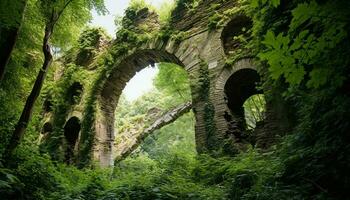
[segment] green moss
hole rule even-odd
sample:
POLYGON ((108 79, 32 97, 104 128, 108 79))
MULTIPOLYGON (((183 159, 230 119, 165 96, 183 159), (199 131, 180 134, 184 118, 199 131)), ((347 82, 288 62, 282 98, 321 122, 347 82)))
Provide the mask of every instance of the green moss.
POLYGON ((214 3, 210 4, 210 10, 214 10, 212 11, 217 10, 221 7, 221 4, 219 3, 214 3))
POLYGON ((207 145, 209 149, 213 149, 217 148, 217 140, 215 136, 216 136, 216 128, 214 120, 214 112, 215 112, 213 104, 211 103, 209 95, 210 95, 210 81, 208 65, 206 62, 202 61, 201 65, 200 66, 200 76, 201 84, 200 89, 201 99, 205 101, 204 112, 204 118, 205 128, 207 136, 207 145))
POLYGON ((100 57, 100 60, 96 64, 104 67, 98 67, 99 70, 97 74, 98 74, 96 78, 93 82, 92 86, 87 92, 87 98, 85 104, 82 122, 80 144, 79 142, 80 149, 78 153, 78 161, 77 165, 80 167, 85 167, 91 164, 92 153, 92 149, 94 144, 95 134, 95 129, 94 124, 96 117, 97 95, 100 93, 98 92, 102 86, 104 82, 105 78, 110 70, 115 64, 115 60, 113 59, 113 55, 116 54, 118 55, 125 51, 120 49, 119 50, 113 49, 112 50, 105 52, 103 56, 100 57))
POLYGON ((64 153, 61 149, 65 149, 64 144, 64 134, 63 127, 66 121, 67 116, 73 106, 75 106, 71 100, 71 94, 70 88, 72 84, 77 82, 83 85, 87 85, 87 81, 86 77, 88 76, 86 72, 82 68, 72 64, 67 65, 63 75, 59 81, 57 82, 46 84, 43 90, 44 98, 50 98, 51 104, 52 102, 53 112, 52 110, 53 116, 52 124, 53 126, 53 132, 49 134, 47 139, 41 144, 40 148, 42 152, 48 152, 54 160, 64 161, 64 153))
POLYGON ((173 11, 172 15, 172 19, 173 21, 175 16, 181 17, 177 14, 182 13, 183 13, 183 11, 191 13, 193 13, 202 1, 203 0, 177 0, 176 5, 173 11))
POLYGON ((220 21, 222 20, 223 16, 217 13, 215 13, 215 14, 209 17, 208 26, 209 30, 213 30, 217 29, 220 21))
POLYGON ((200 64, 200 68, 199 68, 197 73, 193 75, 192 79, 197 80, 191 82, 192 93, 193 97, 193 103, 202 102, 204 103, 204 111, 203 115, 206 135, 207 136, 206 140, 208 149, 205 149, 205 151, 209 150, 213 150, 219 146, 217 146, 216 132, 216 128, 214 120, 214 107, 211 101, 209 96, 210 94, 210 77, 209 73, 208 64, 204 61, 203 60, 200 64))
MULTIPOLYGON (((84 32, 78 42, 79 46, 77 54, 81 58, 94 54, 95 60, 91 63, 91 67, 97 70, 92 74, 90 74, 86 80, 93 80, 85 89, 84 103, 81 134, 78 154, 79 166, 85 166, 91 164, 92 149, 94 144, 95 134, 94 122, 96 121, 98 94, 105 83, 106 79, 115 68, 123 59, 137 50, 141 46, 150 40, 157 37, 166 41, 170 39, 178 43, 188 37, 188 33, 174 30, 170 23, 165 25, 161 28, 159 33, 151 33, 145 34, 141 32, 135 26, 134 21, 137 17, 138 13, 142 8, 135 7, 129 8, 125 11, 125 15, 119 23, 121 27, 116 34, 116 38, 105 52, 97 54, 96 49, 96 41, 105 34, 99 29, 89 29, 84 32)), ((214 108, 209 99, 210 87, 210 78, 207 63, 202 62, 196 78, 198 81, 198 85, 192 85, 196 92, 197 97, 194 97, 194 101, 200 100, 205 102, 204 114, 205 128, 207 134, 208 147, 215 148, 217 142, 215 138, 216 133, 216 129, 214 121, 214 108)), ((58 151, 59 147, 62 143, 63 135, 63 127, 67 115, 72 107, 61 102, 55 105, 54 120, 54 127, 55 133, 50 140, 51 151, 56 153, 52 155, 59 155, 58 151)), ((65 71, 64 77, 60 82, 70 83, 77 80, 77 76, 81 76, 81 70, 76 67, 71 69, 68 67, 65 71)), ((184 6, 190 10, 195 8, 199 5, 197 1, 186 2, 178 1, 178 7, 184 6)), ((221 23, 223 19, 218 15, 213 18, 213 24, 221 23)), ((65 92, 57 92, 57 100, 63 97, 65 92)), ((216 10, 220 4, 212 4, 210 9, 216 10)), ((66 86, 57 84, 58 90, 65 90, 66 86)), ((62 153, 59 157, 62 157, 62 153)))
POLYGON ((220 4, 211 4, 210 8, 210 12, 212 12, 212 14, 208 19, 208 26, 209 30, 215 30, 223 27, 228 22, 236 16, 241 15, 247 15, 247 14, 250 7, 249 5, 248 7, 249 1, 245 0, 238 0, 236 5, 232 8, 226 10, 222 12, 218 12, 217 10, 220 6, 220 4))
POLYGON ((97 54, 97 52, 102 44, 101 43, 101 42, 108 41, 111 39, 105 31, 104 29, 100 28, 89 28, 85 30, 84 30, 80 37, 78 41, 78 51, 76 57, 76 64, 84 66, 88 65, 97 54))

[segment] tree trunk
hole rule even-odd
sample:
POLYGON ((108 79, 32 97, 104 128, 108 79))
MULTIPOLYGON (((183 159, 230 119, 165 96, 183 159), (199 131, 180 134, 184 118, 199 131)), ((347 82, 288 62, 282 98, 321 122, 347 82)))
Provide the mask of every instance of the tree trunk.
POLYGON ((5 151, 5 161, 10 158, 14 150, 18 145, 23 137, 24 134, 31 117, 34 105, 40 93, 47 71, 50 66, 52 62, 53 58, 49 42, 50 37, 51 37, 54 25, 51 21, 46 26, 45 31, 45 35, 43 40, 43 44, 44 62, 39 72, 32 90, 29 96, 26 101, 25 105, 20 118, 16 126, 9 143, 5 151))
POLYGON ((36 101, 39 96, 48 70, 53 60, 53 57, 50 46, 49 41, 50 40, 55 26, 60 17, 64 11, 67 7, 73 0, 67 0, 61 10, 57 11, 53 6, 51 13, 51 17, 47 22, 45 28, 45 34, 43 40, 43 44, 42 48, 44 56, 44 62, 40 70, 35 82, 32 90, 26 101, 25 105, 20 118, 16 125, 10 141, 5 150, 4 156, 5 164, 8 164, 8 161, 12 154, 14 150, 19 144, 24 135, 26 129, 31 118, 32 112, 36 101))
POLYGON ((157 130, 173 122, 183 115, 190 111, 192 109, 192 105, 191 101, 181 105, 172 110, 169 111, 165 114, 153 122, 154 123, 139 134, 137 136, 130 144, 123 146, 123 145, 118 148, 116 157, 115 162, 119 162, 124 159, 132 153, 144 140, 149 135, 156 130, 157 130))
POLYGON ((5 73, 6 67, 9 61, 14 48, 18 39, 18 37, 22 24, 24 17, 25 10, 27 5, 27 0, 22 0, 23 4, 19 11, 21 14, 21 16, 16 27, 4 28, 0 28, 1 45, 0 48, 0 83, 2 82, 5 73))

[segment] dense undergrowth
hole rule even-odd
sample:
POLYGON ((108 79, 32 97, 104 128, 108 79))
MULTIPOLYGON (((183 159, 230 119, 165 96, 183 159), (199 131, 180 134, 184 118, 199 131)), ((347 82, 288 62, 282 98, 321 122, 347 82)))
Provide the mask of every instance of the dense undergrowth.
MULTIPOLYGON (((0 186, 3 199, 130 199, 236 199, 245 196, 244 199, 254 199, 258 193, 259 199, 271 199, 271 192, 278 193, 277 199, 282 197, 277 191, 274 181, 265 186, 268 180, 278 175, 281 163, 267 155, 261 155, 252 150, 233 159, 228 157, 216 159, 204 154, 199 156, 175 150, 168 154, 166 159, 152 159, 145 153, 140 153, 117 164, 114 169, 80 169, 51 161, 48 156, 44 156, 25 148, 17 150, 16 164, 17 168, 13 166, 13 170, 1 169, 1 176, 2 180, 0 186), (270 188, 268 192, 264 194, 259 191, 266 187, 270 188)), ((285 190, 286 195, 296 194, 294 190, 285 190)))
MULTIPOLYGON (((215 157, 205 154, 198 156, 195 152, 193 129, 193 116, 188 115, 149 138, 144 143, 132 156, 115 165, 114 169, 100 169, 93 164, 88 168, 80 169, 53 160, 48 154, 39 152, 37 138, 40 133, 41 107, 37 106, 25 137, 7 166, 0 164, 0 199, 120 199, 249 199, 253 200, 326 199, 349 199, 350 183, 349 171, 350 167, 350 131, 349 56, 349 2, 345 0, 328 1, 296 0, 290 1, 280 0, 253 0, 248 3, 242 0, 240 10, 235 9, 223 14, 214 12, 208 24, 210 29, 221 28, 225 19, 242 12, 252 18, 253 22, 251 42, 245 41, 246 48, 241 52, 235 52, 227 60, 228 65, 234 63, 242 52, 257 56, 256 60, 259 65, 267 101, 277 92, 293 112, 290 117, 291 130, 282 137, 279 142, 264 152, 250 147, 247 151, 233 157, 215 157), (177 137, 173 134, 180 130, 177 137), (192 127, 184 130, 187 125, 192 127)), ((31 42, 23 43, 17 47, 6 76, 0 87, 0 121, 1 140, 0 151, 4 150, 32 83, 34 74, 38 71, 37 65, 41 62, 38 31, 43 25, 37 21, 25 22, 24 34, 19 41, 25 41, 28 35, 32 36, 31 42), (28 26, 35 22, 35 26, 28 26)), ((201 1, 191 1, 179 0, 176 9, 189 9, 193 13, 201 1)), ((35 18, 35 13, 40 11, 35 9, 30 11, 26 20, 35 18)), ((173 36, 171 30, 166 29, 162 36, 165 38, 173 36)), ((60 46, 64 37, 58 35, 56 46, 60 46)), ((128 30, 120 30, 127 36, 136 36, 128 30)), ((95 54, 84 46, 86 55, 95 54)), ((133 106, 143 111, 144 104, 133 106)), ((124 53, 125 47, 121 46, 117 53, 124 53)), ((34 1, 30 1, 29 8, 35 7, 34 1)), ((171 98, 177 103, 182 100, 171 98)), ((81 21, 88 21, 86 15, 81 21)), ((239 36, 237 40, 246 40, 239 36)), ((214 11, 217 6, 213 5, 214 11)))

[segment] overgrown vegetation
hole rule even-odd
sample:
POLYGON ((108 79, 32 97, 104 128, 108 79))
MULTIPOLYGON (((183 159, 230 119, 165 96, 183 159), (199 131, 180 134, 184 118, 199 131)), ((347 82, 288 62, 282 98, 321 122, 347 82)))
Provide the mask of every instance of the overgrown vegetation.
POLYGON ((265 99, 263 94, 258 94, 250 97, 245 101, 243 106, 244 108, 244 113, 246 124, 248 129, 254 129, 259 122, 263 122, 265 120, 266 104, 265 99))
MULTIPOLYGON (((92 125, 97 114, 97 93, 107 77, 123 59, 151 38, 160 36, 165 41, 171 38, 179 42, 187 36, 186 32, 173 30, 169 10, 178 13, 183 11, 195 13, 202 0, 179 0, 164 9, 159 32, 145 33, 133 23, 137 14, 146 4, 142 1, 133 1, 124 18, 119 21, 120 27, 113 42, 101 29, 93 28, 82 29, 90 17, 89 9, 94 6, 104 10, 102 1, 92 1, 82 10, 80 0, 75 2, 62 17, 54 32, 52 42, 59 52, 53 70, 49 72, 48 79, 57 81, 47 83, 36 106, 25 136, 8 163, 0 163, 0 199, 100 199, 244 199, 249 200, 332 199, 349 199, 350 179, 348 171, 350 167, 350 95, 349 81, 350 67, 349 14, 350 4, 348 0, 304 0, 265 0, 237 1, 237 6, 222 13, 217 12, 224 0, 210 6, 209 10, 213 15, 207 19, 209 31, 219 30, 238 16, 247 16, 253 24, 228 35, 234 47, 225 52, 227 57, 226 67, 232 67, 237 60, 246 57, 254 57, 262 78, 262 88, 267 104, 278 97, 291 112, 282 113, 288 116, 290 126, 286 135, 270 148, 262 150, 248 146, 246 151, 231 157, 226 156, 198 155, 195 150, 194 117, 192 113, 185 115, 172 124, 154 133, 127 159, 115 164, 114 169, 100 169, 91 162, 91 150, 94 139, 92 125), (76 157, 79 168, 64 164, 64 141, 63 128, 68 114, 73 107, 83 110, 80 151, 76 157), (55 117, 51 121, 54 127, 47 143, 39 144, 38 138, 42 131, 43 118, 53 113, 55 117), (72 96, 70 88, 76 81, 83 86, 85 97, 72 96), (50 109, 44 114, 41 105, 48 100, 50 109)), ((51 2, 28 0, 19 37, 4 77, 0 84, 0 151, 2 156, 7 144, 43 59, 41 53, 41 41, 48 11, 39 6, 51 2)), ((187 77, 183 70, 168 63, 162 63, 154 85, 158 88, 133 103, 121 98, 116 113, 116 128, 120 131, 131 129, 141 120, 147 124, 147 112, 153 108, 166 109, 192 99, 205 101, 205 130, 215 135, 214 109, 209 99, 210 73, 207 63, 203 62, 197 77, 187 77), (198 78, 198 84, 190 85, 187 78, 198 78), (195 92, 198 96, 191 97, 190 87, 195 92)), ((20 13, 16 12, 21 5, 14 1, 0 2, 0 37, 4 28, 17 27, 20 13)), ((252 127, 264 117, 264 103, 259 95, 245 105, 247 124, 252 127)), ((2 36, 0 41, 1 49, 6 42, 2 36)))

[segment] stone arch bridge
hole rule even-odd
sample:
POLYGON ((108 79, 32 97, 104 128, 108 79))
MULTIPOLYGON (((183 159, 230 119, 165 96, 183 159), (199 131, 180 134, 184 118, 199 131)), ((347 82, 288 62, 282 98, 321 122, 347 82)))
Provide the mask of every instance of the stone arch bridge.
MULTIPOLYGON (((197 152, 216 152, 223 149, 224 152, 237 152, 245 149, 247 143, 240 137, 244 131, 244 114, 242 108, 244 101, 250 96, 264 92, 256 89, 260 79, 252 57, 244 56, 232 64, 227 64, 226 60, 239 45, 234 39, 244 27, 250 29, 251 23, 249 18, 239 12, 225 20, 221 26, 215 29, 208 28, 208 23, 213 12, 207 11, 216 3, 215 13, 223 13, 238 6, 236 1, 204 0, 195 10, 190 12, 184 9, 172 14, 172 28, 178 32, 187 33, 180 39, 163 39, 159 37, 152 37, 144 43, 130 50, 125 54, 113 59, 108 70, 104 70, 99 67, 90 67, 95 64, 82 64, 88 75, 84 83, 73 83, 67 91, 72 97, 69 101, 71 107, 65 113, 65 122, 60 124, 57 128, 62 130, 62 139, 58 141, 57 148, 63 151, 65 162, 82 162, 93 159, 103 166, 113 165, 113 146, 115 133, 114 126, 114 117, 120 95, 126 84, 137 72, 150 65, 162 62, 171 62, 183 67, 189 73, 192 97, 192 107, 195 117, 195 135, 197 152), (74 136, 66 136, 74 133, 74 136), (89 158, 83 158, 86 154, 89 158)), ((283 118, 279 104, 272 100, 267 102, 265 124, 257 132, 257 144, 264 148, 272 143, 275 137, 275 132, 284 128, 277 126, 283 118)), ((133 22, 135 27, 141 27, 152 32, 157 32, 161 27, 158 22, 157 15, 147 9, 142 9, 137 12, 133 22)), ((44 127, 51 127, 43 129, 44 135, 55 129, 55 112, 49 108, 50 102, 44 101, 45 121, 44 127)), ((56 72, 56 81, 60 80, 65 71, 61 69, 56 72)), ((119 44, 114 42, 105 45, 107 49, 119 44)))

